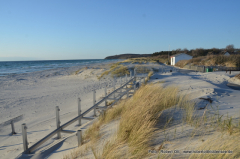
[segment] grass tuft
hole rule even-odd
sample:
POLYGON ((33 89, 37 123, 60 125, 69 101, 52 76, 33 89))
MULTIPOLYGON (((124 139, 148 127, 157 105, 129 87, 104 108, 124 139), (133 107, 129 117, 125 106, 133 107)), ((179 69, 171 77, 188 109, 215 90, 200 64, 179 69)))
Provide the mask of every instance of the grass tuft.
POLYGON ((193 159, 199 159, 203 158, 212 159, 230 159, 239 158, 240 156, 240 144, 239 146, 240 138, 240 134, 239 133, 237 134, 229 136, 227 135, 221 136, 223 135, 217 135, 206 141, 200 146, 196 149, 199 150, 220 150, 226 151, 226 153, 205 153, 193 154, 188 158, 193 159))
POLYGON ((120 65, 114 69, 111 73, 111 76, 114 77, 114 76, 119 77, 123 76, 127 74, 129 75, 130 73, 127 67, 122 65, 120 65))
POLYGON ((119 104, 109 109, 102 113, 98 120, 89 128, 88 128, 84 134, 84 140, 89 140, 94 141, 91 143, 96 143, 100 137, 99 131, 101 126, 111 121, 116 119, 120 119, 119 127, 116 135, 116 139, 106 143, 103 147, 103 150, 101 158, 141 158, 148 157, 148 150, 151 149, 151 140, 154 134, 156 129, 155 127, 163 110, 170 108, 174 106, 179 106, 187 108, 189 106, 182 106, 185 104, 183 96, 178 96, 178 88, 174 86, 164 88, 158 84, 150 84, 148 85, 144 85, 137 90, 133 96, 133 97, 126 100, 122 100, 119 104))
POLYGON ((135 68, 138 74, 139 73, 144 73, 142 74, 147 73, 148 73, 152 71, 152 68, 149 68, 149 66, 136 65, 135 68))
POLYGON ((139 158, 147 155, 147 152, 150 147, 150 140, 153 134, 155 129, 155 125, 160 115, 163 110, 171 107, 180 103, 179 97, 177 94, 178 88, 174 87, 170 87, 164 88, 160 86, 155 84, 155 85, 151 84, 140 88, 134 95, 133 98, 129 99, 125 104, 126 108, 122 110, 119 129, 118 134, 119 141, 124 141, 128 144, 130 151, 131 155, 136 156, 134 157, 139 158))
POLYGON ((127 67, 120 64, 120 62, 116 63, 115 63, 111 65, 110 69, 105 71, 99 76, 98 75, 98 79, 100 79, 104 76, 110 74, 111 74, 112 77, 116 76, 117 77, 123 76, 127 74, 129 75, 130 73, 127 67))

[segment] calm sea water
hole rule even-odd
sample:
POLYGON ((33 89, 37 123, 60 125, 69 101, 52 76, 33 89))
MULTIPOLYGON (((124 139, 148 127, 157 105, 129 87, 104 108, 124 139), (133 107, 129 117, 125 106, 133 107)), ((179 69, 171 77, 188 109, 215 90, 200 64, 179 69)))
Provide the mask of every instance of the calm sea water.
POLYGON ((4 61, 0 62, 0 76, 5 76, 13 74, 17 74, 24 73, 39 71, 50 69, 67 67, 88 65, 100 63, 115 61, 118 61, 116 60, 97 59, 90 59, 92 60, 85 59, 87 60, 53 60, 35 61, 8 61, 10 62, 4 61))

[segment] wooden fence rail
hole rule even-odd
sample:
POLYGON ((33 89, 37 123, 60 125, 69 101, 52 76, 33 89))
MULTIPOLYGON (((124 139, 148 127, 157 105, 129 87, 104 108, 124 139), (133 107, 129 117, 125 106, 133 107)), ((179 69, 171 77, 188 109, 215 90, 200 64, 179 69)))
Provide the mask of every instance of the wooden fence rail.
MULTIPOLYGON (((64 133, 74 133, 75 131, 68 130, 64 130, 66 127, 77 121, 79 121, 79 127, 81 124, 81 119, 90 120, 95 119, 91 117, 84 117, 86 114, 93 110, 94 110, 94 115, 96 115, 96 109, 102 109, 104 110, 108 108, 109 107, 111 107, 117 102, 125 95, 127 94, 127 97, 128 99, 129 91, 134 89, 135 92, 136 84, 136 74, 134 70, 134 77, 130 76, 130 80, 123 83, 123 85, 116 89, 114 89, 114 91, 107 95, 106 92, 106 86, 105 89, 105 97, 99 101, 97 102, 96 103, 95 96, 94 94, 94 99, 93 106, 86 110, 85 112, 81 113, 81 107, 80 103, 81 99, 79 97, 78 102, 78 116, 77 116, 71 120, 62 125, 60 125, 60 121, 59 114, 60 109, 57 107, 56 108, 56 117, 57 129, 51 132, 46 136, 30 147, 28 149, 27 134, 27 127, 25 123, 24 123, 22 127, 23 137, 23 143, 24 151, 23 153, 27 154, 31 153, 35 150, 45 142, 57 134, 57 138, 61 138, 61 132, 64 133), (106 100, 112 99, 109 97, 114 95, 115 97, 113 98, 114 102, 109 106, 106 105, 106 100), (132 82, 134 83, 134 87, 128 88, 127 89, 127 85, 131 85, 131 81, 132 82), (99 106, 99 105, 104 102, 105 102, 105 106, 99 106), (118 93, 118 97, 115 96, 115 92, 116 93, 118 93), (120 92, 119 91, 123 89, 125 90, 120 92)), ((82 133, 78 132, 77 136, 81 136, 80 135, 78 135, 82 133)), ((81 139, 78 139, 80 146, 80 143, 81 139)), ((145 77, 140 77, 143 78, 145 77)))

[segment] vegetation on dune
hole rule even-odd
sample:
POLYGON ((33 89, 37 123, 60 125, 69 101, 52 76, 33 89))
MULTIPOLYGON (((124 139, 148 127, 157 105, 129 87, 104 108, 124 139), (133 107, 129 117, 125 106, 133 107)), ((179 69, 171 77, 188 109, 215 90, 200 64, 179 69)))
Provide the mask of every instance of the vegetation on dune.
POLYGON ((127 67, 122 65, 118 65, 120 66, 116 67, 116 69, 114 69, 111 73, 112 77, 117 76, 115 77, 120 77, 125 75, 128 74, 129 76, 130 73, 127 67))
POLYGON ((123 65, 120 64, 120 62, 116 63, 115 63, 111 65, 110 69, 103 72, 98 78, 99 79, 100 79, 104 76, 110 74, 111 74, 112 77, 116 76, 117 77, 124 76, 122 75, 130 74, 130 73, 127 67, 123 65))
MULTIPOLYGON (((159 118, 168 108, 178 107, 177 110, 184 110, 182 123, 186 123, 194 127, 189 134, 191 139, 195 136, 198 138, 203 138, 208 131, 212 133, 218 131, 222 132, 222 135, 211 138, 206 141, 202 140, 202 144, 194 150, 232 150, 234 153, 204 154, 189 154, 191 158, 236 158, 240 157, 240 148, 238 144, 240 124, 237 126, 233 124, 233 118, 227 116, 226 120, 220 116, 219 111, 214 109, 215 113, 212 114, 205 111, 201 117, 195 116, 195 103, 189 102, 187 97, 180 95, 177 87, 171 86, 165 88, 158 84, 150 84, 146 85, 142 85, 135 93, 132 98, 120 101, 118 104, 113 107, 108 109, 100 115, 98 121, 94 122, 86 131, 84 135, 84 144, 88 145, 90 142, 90 149, 96 158, 103 158, 107 159, 116 158, 144 158, 149 156, 148 150, 153 149, 152 144, 157 127, 156 126, 159 122, 165 125, 163 129, 164 132, 169 130, 165 130, 172 118, 166 121, 159 121, 163 118, 159 118), (104 125, 114 120, 119 120, 119 125, 116 136, 110 139, 101 146, 103 148, 99 151, 96 147, 101 136, 100 133, 100 128, 104 125), (224 132, 229 132, 225 136, 224 132), (199 135, 202 131, 203 136, 199 135)), ((73 154, 81 154, 76 149, 73 154)), ((163 143, 161 143, 159 150, 163 148, 163 143)), ((165 158, 169 158, 171 156, 166 155, 165 158)), ((152 72, 148 74, 151 76, 152 72)))
POLYGON ((240 137, 239 139, 240 134, 236 134, 231 136, 225 135, 226 136, 219 135, 205 142, 200 146, 199 145, 198 150, 209 150, 214 151, 212 150, 221 151, 227 151, 223 153, 203 153, 193 154, 188 158, 193 159, 200 159, 204 158, 211 159, 230 159, 239 158, 240 156, 240 147, 239 143, 240 141, 240 137))
MULTIPOLYGON (((213 48, 209 49, 199 48, 189 50, 186 48, 183 49, 179 48, 175 50, 164 51, 154 52, 153 54, 149 54, 146 56, 145 56, 142 54, 138 54, 137 56, 124 56, 124 54, 120 55, 116 55, 112 57, 118 60, 118 56, 119 56, 123 57, 120 59, 126 58, 124 59, 128 59, 124 61, 126 62, 142 64, 148 62, 158 62, 170 64, 170 58, 171 56, 176 54, 183 53, 193 56, 194 58, 204 56, 210 56, 214 55, 218 56, 223 55, 227 52, 231 55, 239 55, 240 53, 240 49, 234 48, 234 45, 228 45, 224 48, 213 48), (134 57, 139 57, 137 58, 132 58, 134 57)), ((216 61, 217 65, 219 62, 216 61)), ((232 65, 232 63, 228 64, 231 65, 232 65)))
POLYGON ((182 68, 186 65, 189 64, 189 60, 181 60, 179 61, 174 65, 179 67, 182 68))
POLYGON ((77 75, 82 71, 88 69, 88 67, 83 67, 85 68, 79 69, 71 73, 71 75, 77 75))
POLYGON ((235 79, 236 78, 240 79, 240 74, 236 74, 238 75, 235 75, 235 79))
POLYGON ((141 158, 148 155, 148 151, 150 148, 152 135, 154 134, 155 126, 162 111, 176 105, 181 105, 183 102, 183 98, 178 95, 178 88, 174 87, 170 87, 164 88, 159 85, 155 84, 152 84, 143 86, 134 94, 133 98, 127 99, 129 100, 124 100, 114 107, 109 109, 100 116, 98 121, 89 128, 86 133, 85 138, 94 141, 99 138, 99 134, 93 131, 97 131, 101 125, 105 124, 115 119, 120 119, 120 123, 119 128, 116 139, 112 141, 107 143, 104 147, 104 151, 102 154, 101 158, 116 158, 120 156, 119 152, 127 151, 124 149, 128 146, 128 157, 135 158, 141 158))
MULTIPOLYGON (((197 62, 204 58, 205 60, 206 56, 211 59, 214 55, 214 60, 210 61, 211 62, 204 64, 208 66, 212 65, 216 65, 219 64, 223 62, 224 58, 220 57, 223 55, 227 52, 231 55, 240 55, 240 49, 238 49, 234 48, 234 45, 227 45, 226 48, 218 49, 220 48, 213 48, 209 49, 199 48, 189 50, 186 48, 183 49, 179 48, 175 50, 167 51, 162 51, 156 52, 152 54, 152 58, 154 58, 158 60, 160 62, 170 64, 170 58, 171 56, 176 54, 183 53, 193 56, 195 61, 192 62, 196 63, 201 64, 197 62)), ((232 59, 230 63, 223 63, 229 67, 236 67, 236 61, 232 62, 232 59)), ((180 68, 183 64, 178 64, 180 68)), ((191 62, 187 62, 190 63, 192 63, 191 62)), ((238 65, 239 67, 239 64, 238 65)))
POLYGON ((177 66, 182 68, 183 67, 188 64, 197 65, 212 66, 216 66, 216 65, 220 66, 233 67, 240 67, 240 55, 232 55, 228 56, 220 55, 212 55, 208 56, 204 56, 198 57, 188 60, 182 60, 177 62, 176 65, 177 66))
POLYGON ((150 71, 147 76, 147 78, 145 82, 145 84, 149 81, 151 76, 154 74, 153 71, 150 71))
POLYGON ((154 58, 147 57, 145 58, 134 58, 128 59, 123 61, 122 63, 126 63, 139 64, 153 63, 157 63, 157 60, 154 60, 154 58))
MULTIPOLYGON (((239 123, 234 122, 232 117, 228 117, 228 114, 224 120, 223 115, 219 115, 219 110, 216 110, 216 112, 213 116, 213 114, 207 115, 204 113, 202 117, 202 126, 205 130, 205 134, 206 132, 210 132, 217 131, 215 132, 220 132, 222 133, 217 133, 209 139, 204 142, 198 147, 197 146, 197 150, 202 150, 207 151, 205 150, 216 151, 224 151, 226 152, 212 153, 205 153, 193 154, 188 158, 205 158, 216 159, 214 158, 221 159, 228 159, 239 158, 240 156, 240 149, 239 142, 240 132, 239 134, 240 127, 239 123)), ((201 126, 201 123, 197 123, 200 124, 201 126)))
POLYGON ((133 98, 127 101, 125 105, 125 108, 121 114, 120 127, 119 125, 118 137, 120 141, 124 141, 128 144, 130 152, 135 158, 139 158, 147 155, 147 152, 150 148, 150 141, 154 133, 155 126, 162 111, 175 105, 180 104, 181 101, 178 95, 178 88, 174 87, 170 87, 164 88, 158 85, 154 85, 150 84, 152 85, 147 85, 141 88, 134 94, 133 98))
POLYGON ((98 78, 99 79, 101 79, 103 76, 108 75, 109 75, 110 73, 111 77, 117 76, 115 77, 120 77, 125 75, 128 74, 129 76, 130 72, 129 69, 126 65, 125 67, 124 64, 129 63, 134 64, 138 64, 138 65, 134 67, 139 69, 140 73, 147 73, 151 71, 152 71, 152 69, 146 66, 140 65, 143 64, 152 63, 156 64, 157 62, 156 58, 155 60, 151 58, 134 58, 132 59, 128 59, 121 62, 113 63, 115 64, 110 64, 110 69, 103 72, 98 78))
POLYGON ((153 71, 151 70, 153 69, 148 66, 139 65, 135 65, 135 67, 134 67, 137 71, 137 73, 149 73, 151 71, 153 71))

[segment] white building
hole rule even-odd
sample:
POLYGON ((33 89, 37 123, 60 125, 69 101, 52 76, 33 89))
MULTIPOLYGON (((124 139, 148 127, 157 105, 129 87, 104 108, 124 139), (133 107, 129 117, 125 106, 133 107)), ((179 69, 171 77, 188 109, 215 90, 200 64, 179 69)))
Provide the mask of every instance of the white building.
POLYGON ((229 56, 231 55, 227 52, 223 54, 225 55, 223 56, 229 56))
POLYGON ((183 60, 187 60, 192 59, 192 56, 188 55, 184 53, 179 53, 181 54, 176 54, 171 56, 171 65, 175 65, 178 61, 183 60))

